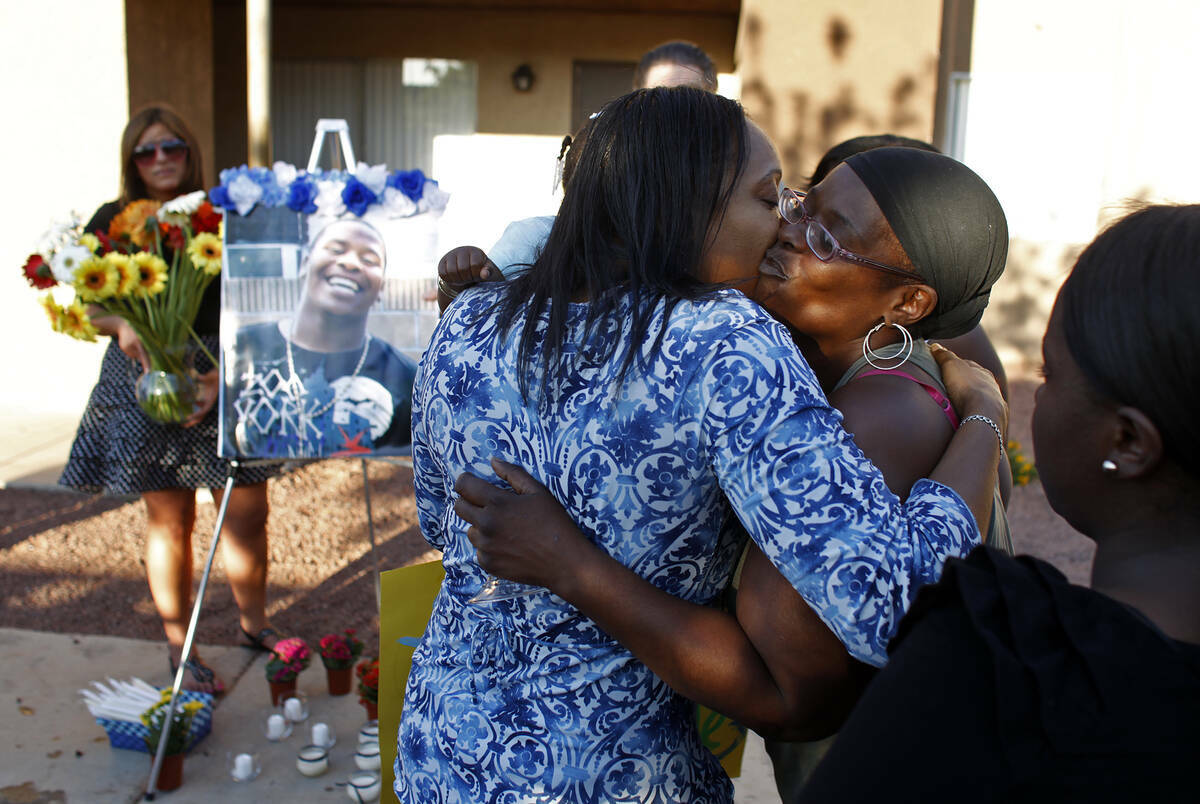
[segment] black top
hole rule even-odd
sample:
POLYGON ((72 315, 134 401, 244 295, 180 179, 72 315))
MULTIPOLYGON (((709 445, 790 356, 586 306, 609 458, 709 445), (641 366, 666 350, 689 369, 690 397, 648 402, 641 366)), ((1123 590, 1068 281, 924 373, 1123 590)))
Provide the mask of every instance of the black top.
MULTIPOLYGON (((220 284, 220 275, 206 289, 197 312, 194 328, 199 335, 218 335, 219 329, 221 297, 220 284)), ((99 230, 107 234, 111 222, 123 208, 118 201, 111 201, 98 208, 85 227, 86 232, 93 233, 99 230)))
POLYGON ((1090 589, 1069 584, 1055 568, 1030 557, 1013 558, 979 547, 964 560, 949 560, 941 582, 922 589, 890 646, 891 661, 871 683, 801 797, 801 802, 893 801, 952 802, 1177 802, 1198 799, 1194 765, 1200 760, 1200 646, 1169 639, 1135 610, 1090 589))

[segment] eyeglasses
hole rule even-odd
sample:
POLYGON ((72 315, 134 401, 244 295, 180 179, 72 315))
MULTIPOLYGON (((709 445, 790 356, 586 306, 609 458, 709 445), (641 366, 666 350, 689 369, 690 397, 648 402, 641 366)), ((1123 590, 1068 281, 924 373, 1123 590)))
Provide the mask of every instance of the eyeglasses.
POLYGON ((805 193, 785 187, 780 194, 778 205, 779 213, 788 224, 805 224, 805 241, 812 254, 825 263, 838 258, 851 261, 906 278, 924 281, 923 277, 912 271, 888 265, 854 253, 842 248, 834 237, 823 224, 809 215, 804 204, 805 193))
POLYGON ((188 144, 183 139, 173 138, 144 144, 136 147, 132 150, 132 158, 135 163, 142 166, 152 164, 159 152, 168 160, 179 160, 185 157, 189 149, 188 144))

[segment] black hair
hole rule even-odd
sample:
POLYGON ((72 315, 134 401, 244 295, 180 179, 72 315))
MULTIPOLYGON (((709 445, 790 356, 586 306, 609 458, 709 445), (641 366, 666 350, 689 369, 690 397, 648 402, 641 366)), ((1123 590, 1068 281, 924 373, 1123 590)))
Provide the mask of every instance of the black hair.
POLYGON ((633 85, 634 89, 646 88, 646 78, 649 71, 655 64, 666 63, 676 64, 695 68, 700 72, 703 89, 714 93, 717 88, 717 77, 714 63, 707 53, 694 44, 679 39, 660 44, 643 55, 636 67, 633 85))
POLYGON ((561 175, 560 180, 564 190, 573 176, 579 160, 579 155, 586 141, 587 135, 592 123, 593 118, 584 122, 579 128, 574 135, 566 135, 562 142, 558 158, 561 163, 561 175))
POLYGON ((1200 216, 1200 205, 1148 206, 1121 219, 1102 233, 1083 251, 1061 289, 1056 303, 1065 340, 1071 355, 1096 392, 1118 404, 1133 406, 1147 415, 1159 429, 1166 453, 1189 474, 1200 474, 1200 423, 1195 414, 1196 399, 1200 397, 1200 363, 1197 359, 1197 346, 1200 342, 1200 216))
MULTIPOLYGON (((740 104, 691 87, 638 90, 613 101, 594 119, 545 246, 528 273, 504 285, 498 313, 500 326, 507 331, 519 314, 526 316, 519 344, 520 390, 526 395, 539 318, 548 310, 548 323, 542 347, 543 388, 550 384, 551 368, 564 353, 568 308, 573 298, 588 298, 584 340, 598 332, 626 324, 616 317, 622 295, 632 296, 631 333, 621 369, 622 378, 649 334, 650 320, 659 301, 666 300, 663 327, 679 300, 702 298, 716 289, 697 276, 709 238, 714 235, 747 158, 747 122, 740 104)), ((617 342, 611 341, 595 356, 603 361, 613 358, 617 342)), ((659 347, 664 329, 656 334, 653 350, 659 347)))
POLYGON ((833 169, 851 156, 870 150, 886 147, 909 147, 940 154, 940 150, 926 141, 886 133, 876 135, 868 135, 852 138, 833 146, 822 156, 808 181, 807 186, 810 188, 821 182, 833 169))

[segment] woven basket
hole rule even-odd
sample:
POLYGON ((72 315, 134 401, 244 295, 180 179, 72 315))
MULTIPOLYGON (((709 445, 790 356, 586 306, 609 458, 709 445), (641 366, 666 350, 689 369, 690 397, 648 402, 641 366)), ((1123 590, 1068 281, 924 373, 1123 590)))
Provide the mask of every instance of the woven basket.
MULTIPOLYGON (((149 728, 142 723, 96 717, 96 721, 106 732, 112 747, 149 753, 144 738, 148 736, 149 728)), ((188 752, 211 731, 213 708, 213 696, 208 693, 188 691, 180 691, 177 701, 177 707, 187 702, 200 700, 205 706, 196 712, 192 720, 186 747, 188 752)))

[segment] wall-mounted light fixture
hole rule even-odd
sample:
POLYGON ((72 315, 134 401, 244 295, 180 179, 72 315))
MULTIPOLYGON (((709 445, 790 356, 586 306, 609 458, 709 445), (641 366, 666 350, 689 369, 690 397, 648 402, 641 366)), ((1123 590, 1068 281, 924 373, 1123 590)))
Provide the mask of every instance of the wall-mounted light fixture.
POLYGON ((512 74, 511 78, 514 90, 521 92, 527 92, 531 90, 535 81, 535 75, 529 64, 520 64, 512 74))

